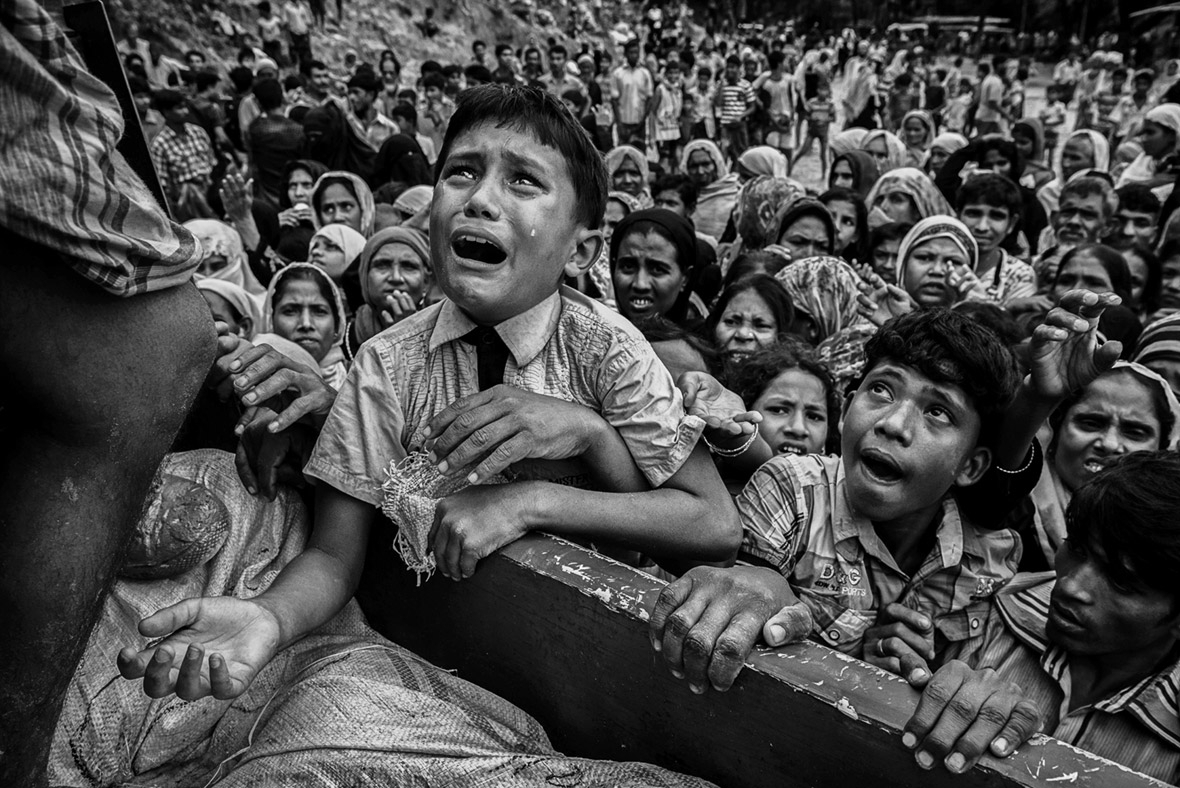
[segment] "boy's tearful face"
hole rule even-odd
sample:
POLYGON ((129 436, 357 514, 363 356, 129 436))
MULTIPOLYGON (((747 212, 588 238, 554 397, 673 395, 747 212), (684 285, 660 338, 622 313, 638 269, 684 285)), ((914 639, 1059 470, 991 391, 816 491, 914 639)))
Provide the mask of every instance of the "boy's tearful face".
POLYGON ((455 139, 434 192, 430 226, 432 254, 441 290, 477 323, 495 325, 530 309, 556 291, 566 266, 588 256, 591 262, 601 244, 601 232, 587 229, 576 217, 577 197, 568 166, 558 150, 542 145, 531 132, 499 127, 489 123, 475 126, 455 139))
POLYGON ((977 447, 981 424, 979 415, 964 391, 955 385, 937 382, 910 367, 884 360, 874 366, 852 398, 843 420, 842 447, 847 478, 846 487, 849 503, 859 513, 878 523, 898 521, 917 514, 924 520, 914 526, 926 527, 930 510, 939 504, 951 486, 972 484, 982 476, 988 465, 988 450, 977 447))

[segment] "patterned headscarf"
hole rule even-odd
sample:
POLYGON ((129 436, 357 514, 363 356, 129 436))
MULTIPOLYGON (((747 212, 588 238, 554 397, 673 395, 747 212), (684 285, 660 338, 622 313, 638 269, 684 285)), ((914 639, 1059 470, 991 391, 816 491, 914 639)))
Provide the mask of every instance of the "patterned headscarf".
POLYGON ((754 178, 742 187, 734 214, 735 223, 744 250, 757 250, 777 241, 776 233, 779 229, 782 218, 789 206, 806 193, 801 184, 789 178, 763 175, 754 178))
POLYGON ((792 263, 777 273, 775 277, 787 291, 796 310, 806 313, 814 322, 819 332, 818 343, 861 321, 858 305, 861 280, 852 268, 844 261, 834 257, 821 256, 808 258, 792 263))
POLYGON ((1146 365, 1158 360, 1180 361, 1180 314, 1173 314, 1150 323, 1144 330, 1140 337, 1132 358, 1133 361, 1146 365))
POLYGON ((928 241, 941 238, 951 239, 964 253, 968 259, 968 265, 971 270, 975 270, 978 260, 978 246, 973 236, 966 226, 951 215, 936 215, 925 218, 913 227, 902 240, 898 248, 896 275, 899 283, 904 281, 904 271, 911 253, 920 245, 928 241))
POLYGON ((866 207, 871 211, 879 199, 889 194, 899 192, 906 195, 912 199, 921 219, 936 215, 953 213, 952 208, 929 176, 915 168, 907 167, 893 170, 882 175, 874 185, 866 199, 866 207))

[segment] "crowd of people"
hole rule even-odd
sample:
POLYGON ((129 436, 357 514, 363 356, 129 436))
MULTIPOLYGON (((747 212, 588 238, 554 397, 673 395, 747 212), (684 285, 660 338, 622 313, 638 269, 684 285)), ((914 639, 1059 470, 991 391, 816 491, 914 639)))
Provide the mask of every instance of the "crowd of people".
MULTIPOLYGON (((1180 781, 1180 602, 1173 578, 1180 569, 1180 228, 1174 184, 1180 169, 1180 60, 1129 75, 1112 51, 1062 61, 1038 113, 1025 113, 1030 63, 993 58, 970 65, 846 30, 835 36, 774 27, 749 38, 642 36, 611 52, 553 41, 546 48, 474 41, 469 61, 424 64, 411 84, 392 50, 318 61, 308 33, 317 22, 303 0, 285 0, 280 13, 260 2, 258 30, 226 72, 198 49, 169 65, 129 26, 119 48, 174 225, 152 224, 150 244, 107 217, 86 230, 133 238, 134 260, 170 274, 130 278, 176 286, 192 277, 217 326, 217 357, 174 445, 169 474, 205 478, 176 457, 235 466, 241 483, 201 487, 228 512, 231 533, 248 533, 261 512, 302 512, 307 544, 250 588, 178 583, 145 599, 143 581, 113 591, 144 619, 101 628, 127 686, 157 698, 238 702, 271 665, 350 611, 367 552, 390 546, 421 577, 469 578, 488 555, 533 529, 573 538, 670 581, 651 614, 652 646, 693 693, 729 689, 751 649, 810 638, 906 678, 923 695, 901 741, 921 767, 966 772, 986 753, 1004 758, 1039 730, 1168 782, 1180 781), (821 181, 791 177, 813 155, 821 181)), ((40 243, 63 235, 29 230, 57 220, 13 211, 9 190, 6 229, 40 243)), ((74 267, 112 291, 122 264, 64 249, 91 264, 74 267)), ((208 552, 185 556, 185 573, 243 542, 185 538, 208 552)), ((169 540, 155 539, 143 565, 165 565, 169 540)), ((57 735, 79 767, 78 728, 57 735)))

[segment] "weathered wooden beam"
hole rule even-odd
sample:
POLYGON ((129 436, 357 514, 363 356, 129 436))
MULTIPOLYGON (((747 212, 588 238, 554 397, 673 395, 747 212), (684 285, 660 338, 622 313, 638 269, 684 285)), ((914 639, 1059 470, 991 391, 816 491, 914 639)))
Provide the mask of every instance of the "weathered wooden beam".
POLYGON ((684 682, 673 679, 652 651, 647 633, 647 616, 663 584, 658 580, 566 541, 543 535, 528 536, 481 563, 473 579, 455 583, 438 575, 420 587, 388 549, 389 531, 375 536, 359 598, 372 626, 396 642, 521 706, 544 725, 557 748, 571 755, 650 762, 707 778, 723 786, 851 786, 1101 786, 1105 788, 1144 788, 1163 784, 1047 737, 1040 737, 1007 760, 987 759, 969 774, 956 777, 943 770, 922 771, 901 744, 900 729, 912 712, 918 695, 898 678, 818 644, 806 643, 756 653, 730 692, 692 695, 684 682))

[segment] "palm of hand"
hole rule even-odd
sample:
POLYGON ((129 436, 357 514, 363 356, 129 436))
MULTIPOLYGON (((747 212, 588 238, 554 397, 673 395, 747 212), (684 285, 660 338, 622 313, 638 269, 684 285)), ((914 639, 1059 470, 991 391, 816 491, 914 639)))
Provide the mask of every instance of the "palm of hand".
MULTIPOLYGON (((207 655, 219 654, 223 659, 232 684, 232 698, 241 695, 257 674, 270 660, 278 649, 280 634, 278 622, 270 612, 255 602, 228 597, 198 599, 195 619, 165 639, 161 646, 171 647, 174 667, 179 667, 190 644, 198 644, 207 655)), ((208 671, 206 667, 202 672, 202 688, 210 692, 208 671)))
POLYGON ((1046 397, 1062 398, 1092 382, 1102 372, 1095 360, 1095 350, 1097 346, 1096 333, 1097 320, 1093 320, 1091 328, 1083 334, 1075 335, 1064 341, 1033 347, 1031 355, 1031 373, 1035 388, 1046 397))

